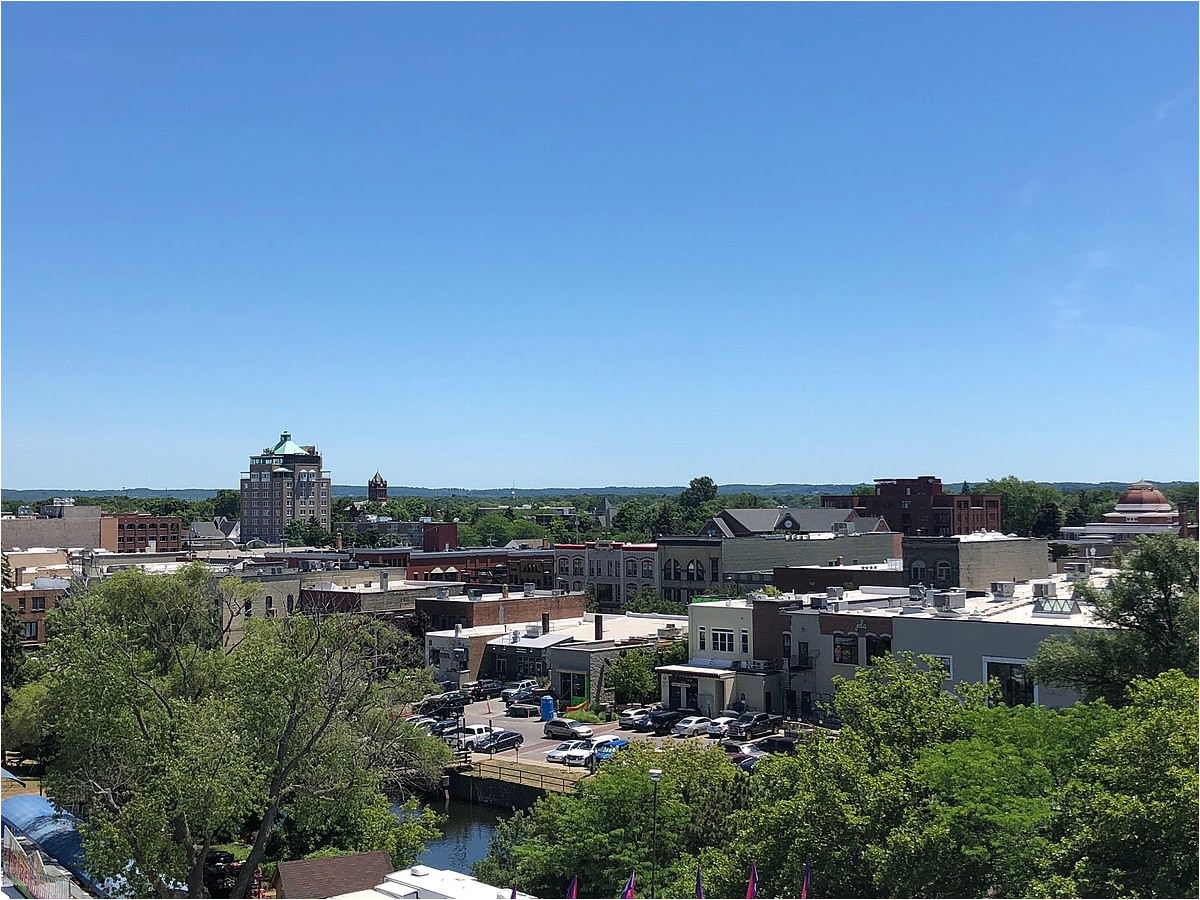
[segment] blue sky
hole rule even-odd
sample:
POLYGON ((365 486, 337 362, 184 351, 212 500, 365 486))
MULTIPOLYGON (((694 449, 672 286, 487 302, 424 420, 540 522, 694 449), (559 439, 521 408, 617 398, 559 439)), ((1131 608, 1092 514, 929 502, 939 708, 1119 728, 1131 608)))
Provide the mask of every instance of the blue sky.
POLYGON ((677 484, 704 473, 721 482, 837 482, 932 473, 951 481, 1013 474, 1047 481, 1197 477, 1197 7, 1193 4, 833 5, 11 4, 2 15, 3 485, 8 488, 233 487, 249 456, 286 430, 321 447, 336 483, 364 483, 378 466, 393 484, 464 487, 677 484))

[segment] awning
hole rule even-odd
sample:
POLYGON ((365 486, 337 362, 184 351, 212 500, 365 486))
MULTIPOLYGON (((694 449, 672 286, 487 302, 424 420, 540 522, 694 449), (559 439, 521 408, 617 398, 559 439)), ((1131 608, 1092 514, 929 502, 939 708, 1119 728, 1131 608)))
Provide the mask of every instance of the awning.
POLYGON ((458 571, 456 567, 450 566, 445 569, 445 574, 457 573, 458 571))
POLYGON ((434 567, 430 572, 430 574, 443 574, 443 569, 440 567, 434 567))

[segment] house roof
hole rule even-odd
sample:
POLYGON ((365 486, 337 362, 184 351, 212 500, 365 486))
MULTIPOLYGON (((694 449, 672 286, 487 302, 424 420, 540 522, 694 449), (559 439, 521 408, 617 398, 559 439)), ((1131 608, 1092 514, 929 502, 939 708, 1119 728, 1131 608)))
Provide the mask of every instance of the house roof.
POLYGON ((784 530, 795 533, 834 532, 834 524, 854 520, 858 531, 864 530, 868 526, 858 527, 856 516, 851 510, 828 508, 809 509, 805 508, 791 508, 753 509, 724 509, 704 526, 702 534, 708 533, 713 525, 722 536, 729 537, 767 533, 784 530), (786 519, 796 523, 793 527, 783 528, 786 519))
POLYGON ((278 862, 274 883, 279 898, 328 898, 361 890, 368 890, 385 881, 393 869, 389 855, 382 850, 338 856, 278 862))

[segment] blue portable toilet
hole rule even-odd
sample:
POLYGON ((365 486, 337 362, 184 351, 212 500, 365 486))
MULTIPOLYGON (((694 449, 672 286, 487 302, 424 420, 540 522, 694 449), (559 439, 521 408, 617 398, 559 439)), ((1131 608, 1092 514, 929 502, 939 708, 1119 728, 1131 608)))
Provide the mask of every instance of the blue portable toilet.
POLYGON ((545 695, 540 700, 541 721, 549 721, 555 717, 555 702, 553 696, 545 695))

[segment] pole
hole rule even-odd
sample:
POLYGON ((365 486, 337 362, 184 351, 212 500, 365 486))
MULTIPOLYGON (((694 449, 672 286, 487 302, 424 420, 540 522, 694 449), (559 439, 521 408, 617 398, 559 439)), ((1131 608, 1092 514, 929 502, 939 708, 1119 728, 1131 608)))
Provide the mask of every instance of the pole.
POLYGON ((654 784, 652 822, 651 875, 651 890, 650 894, 651 900, 654 900, 656 893, 656 870, 657 848, 657 805, 658 781, 655 779, 654 784))

